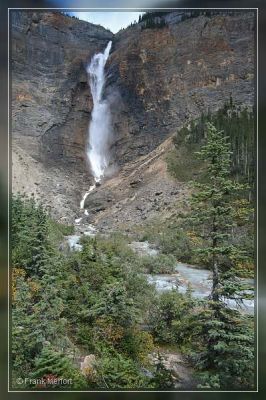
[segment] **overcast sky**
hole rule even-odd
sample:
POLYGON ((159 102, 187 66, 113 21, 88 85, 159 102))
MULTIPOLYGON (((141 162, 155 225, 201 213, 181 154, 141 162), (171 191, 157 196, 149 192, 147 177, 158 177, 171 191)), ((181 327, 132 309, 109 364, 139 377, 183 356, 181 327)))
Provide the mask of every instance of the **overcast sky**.
POLYGON ((119 31, 122 28, 126 28, 131 22, 138 21, 139 15, 143 14, 143 12, 128 12, 124 11, 116 12, 108 12, 110 11, 102 12, 95 12, 89 11, 91 12, 68 12, 68 14, 73 15, 79 18, 79 19, 87 21, 95 24, 99 24, 115 33, 119 31))

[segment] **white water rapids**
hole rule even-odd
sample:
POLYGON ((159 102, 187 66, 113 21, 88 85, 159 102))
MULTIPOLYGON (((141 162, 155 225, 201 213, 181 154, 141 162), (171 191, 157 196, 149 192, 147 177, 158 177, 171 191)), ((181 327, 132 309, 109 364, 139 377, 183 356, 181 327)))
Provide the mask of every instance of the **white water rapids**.
POLYGON ((89 79, 89 83, 93 100, 93 107, 90 125, 89 126, 89 138, 87 151, 87 155, 94 178, 96 182, 100 181, 104 174, 104 172, 108 165, 110 160, 109 150, 111 133, 111 115, 108 100, 102 98, 105 81, 105 74, 104 70, 110 51, 112 43, 110 40, 103 53, 98 53, 93 56, 90 63, 86 69, 89 79))

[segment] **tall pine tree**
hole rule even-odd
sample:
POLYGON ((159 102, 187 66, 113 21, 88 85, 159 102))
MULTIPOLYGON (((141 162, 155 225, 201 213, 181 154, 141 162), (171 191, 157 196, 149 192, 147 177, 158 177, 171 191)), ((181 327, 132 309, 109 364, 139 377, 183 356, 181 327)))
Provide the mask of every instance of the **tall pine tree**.
POLYGON ((199 236, 204 245, 195 251, 203 257, 211 268, 213 274, 212 287, 212 300, 215 302, 221 302, 224 298, 237 300, 241 301, 244 287, 241 280, 236 277, 237 273, 235 269, 235 264, 239 261, 245 261, 246 256, 245 252, 236 245, 233 244, 232 236, 239 220, 237 216, 241 215, 243 219, 247 221, 251 218, 252 210, 251 205, 241 196, 248 186, 241 184, 233 180, 230 173, 231 157, 230 144, 227 137, 222 132, 218 132, 214 125, 207 123, 207 138, 206 143, 196 155, 204 161, 206 169, 205 173, 207 177, 207 181, 203 183, 196 182, 192 183, 195 189, 191 199, 191 213, 189 220, 193 226, 195 234, 199 236))
POLYGON ((246 293, 248 288, 244 285, 242 280, 238 278, 235 266, 239 260, 245 261, 246 254, 233 243, 232 235, 237 225, 238 208, 240 203, 242 208, 241 214, 244 219, 248 219, 252 210, 248 203, 242 199, 241 194, 247 186, 234 181, 231 177, 230 171, 231 167, 231 159, 230 144, 227 137, 209 122, 206 126, 206 143, 196 155, 205 162, 207 181, 203 183, 194 182, 194 191, 191 201, 192 211, 189 220, 193 225, 194 231, 203 245, 195 250, 206 260, 212 271, 212 283, 211 300, 208 306, 199 316, 202 321, 202 338, 206 348, 199 357, 198 366, 204 371, 203 378, 203 387, 228 389, 241 388, 252 388, 254 375, 254 344, 252 324, 251 318, 242 316, 238 311, 230 309, 226 304, 231 300, 238 302, 251 295, 246 293))

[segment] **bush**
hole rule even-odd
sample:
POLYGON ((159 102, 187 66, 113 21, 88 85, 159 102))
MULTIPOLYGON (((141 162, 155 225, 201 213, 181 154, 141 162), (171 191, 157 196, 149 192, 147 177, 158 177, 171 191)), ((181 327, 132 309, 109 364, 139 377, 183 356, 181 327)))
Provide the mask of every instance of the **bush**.
MULTIPOLYGON (((84 376, 80 372, 80 370, 76 368, 68 357, 58 351, 54 349, 49 345, 46 345, 43 349, 39 356, 35 360, 35 369, 30 378, 34 379, 38 379, 45 378, 43 379, 52 378, 56 383, 56 379, 64 379, 69 380, 69 384, 64 385, 63 388, 68 389, 84 389, 88 388, 88 384, 84 376)), ((53 384, 44 384, 44 388, 48 388, 47 389, 56 387, 62 390, 62 385, 57 383, 53 384)))
POLYGON ((147 273, 152 274, 171 274, 175 272, 176 261, 175 257, 171 255, 161 254, 157 256, 144 256, 139 259, 139 264, 143 270, 147 273))
POLYGON ((134 360, 142 364, 146 364, 148 361, 147 357, 149 353, 151 353, 154 349, 153 337, 150 333, 145 331, 141 331, 138 327, 126 333, 121 344, 121 348, 126 355, 130 357, 134 360))
POLYGON ((158 301, 154 303, 150 316, 151 331, 159 343, 164 343, 177 344, 181 345, 189 341, 193 333, 192 327, 194 327, 195 317, 193 313, 193 309, 196 303, 191 297, 189 292, 184 295, 174 290, 165 292, 160 295, 158 301))
POLYGON ((146 389, 149 385, 149 379, 144 376, 141 372, 140 368, 130 359, 125 357, 118 353, 113 354, 107 354, 101 357, 98 362, 96 367, 98 379, 98 387, 104 389, 141 389, 145 388, 146 389))

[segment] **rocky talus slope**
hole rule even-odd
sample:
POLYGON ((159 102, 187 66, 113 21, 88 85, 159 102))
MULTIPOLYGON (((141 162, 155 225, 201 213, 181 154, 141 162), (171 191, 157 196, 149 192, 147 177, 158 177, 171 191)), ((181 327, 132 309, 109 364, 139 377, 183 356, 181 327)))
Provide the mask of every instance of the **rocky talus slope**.
POLYGON ((144 225, 149 221, 155 221, 159 214, 162 222, 186 207, 187 199, 189 191, 186 185, 181 183, 170 177, 167 168, 165 157, 167 153, 172 146, 172 139, 170 138, 147 155, 138 158, 134 161, 129 162, 118 172, 112 177, 107 179, 88 196, 85 202, 85 206, 90 214, 87 218, 87 222, 96 225, 98 229, 104 231, 112 229, 130 233, 131 229, 134 225, 144 225))

